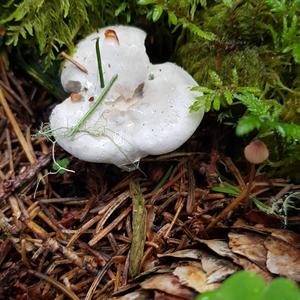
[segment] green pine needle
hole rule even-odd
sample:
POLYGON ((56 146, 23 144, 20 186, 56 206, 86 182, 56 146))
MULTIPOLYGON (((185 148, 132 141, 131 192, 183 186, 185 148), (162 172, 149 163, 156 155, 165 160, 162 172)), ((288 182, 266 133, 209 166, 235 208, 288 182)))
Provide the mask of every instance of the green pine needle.
POLYGON ((99 41, 99 37, 96 42, 96 53, 98 68, 100 83, 101 88, 104 88, 105 84, 104 81, 102 65, 100 50, 99 41))

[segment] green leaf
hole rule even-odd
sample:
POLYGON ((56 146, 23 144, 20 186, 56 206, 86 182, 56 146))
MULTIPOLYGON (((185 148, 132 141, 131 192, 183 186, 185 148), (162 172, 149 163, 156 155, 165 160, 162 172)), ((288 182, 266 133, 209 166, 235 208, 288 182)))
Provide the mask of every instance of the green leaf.
POLYGON ((116 9, 114 14, 115 16, 119 16, 120 14, 126 10, 128 3, 124 2, 122 3, 121 4, 117 9, 116 9))
POLYGON ((299 300, 300 298, 300 291, 295 283, 289 280, 282 278, 277 278, 272 281, 270 285, 266 288, 263 294, 264 295, 263 299, 266 300, 299 300))
POLYGON ((259 118, 259 117, 252 115, 245 115, 247 116, 243 116, 238 122, 236 129, 236 134, 239 136, 241 136, 249 133, 255 129, 259 129, 261 126, 261 122, 259 118))
POLYGON ((228 300, 226 299, 220 298, 218 293, 215 291, 210 291, 206 292, 202 294, 197 296, 195 300, 228 300))
POLYGON ((199 97, 195 97, 195 100, 193 104, 189 107, 189 111, 191 112, 195 112, 199 111, 200 108, 204 106, 206 106, 207 98, 206 96, 197 96, 199 97))
POLYGON ((213 83, 216 87, 221 88, 223 85, 223 83, 221 79, 218 74, 214 71, 213 70, 209 70, 208 73, 213 83))
POLYGON ((213 90, 203 86, 195 86, 190 89, 193 91, 199 91, 205 93, 203 94, 208 94, 213 93, 213 90))
POLYGON ((55 171, 62 175, 66 172, 65 171, 64 169, 65 169, 69 166, 70 160, 66 158, 60 160, 58 160, 52 164, 52 168, 54 172, 55 171))
POLYGON ((261 94, 261 90, 259 88, 253 87, 237 87, 236 90, 236 92, 241 93, 252 93, 257 95, 261 94))
POLYGON ((163 7, 161 6, 155 6, 153 10, 152 17, 152 21, 154 22, 158 21, 161 16, 163 12, 163 7))
POLYGON ((219 291, 219 296, 220 294, 221 299, 236 300, 262 300, 262 296, 261 296, 265 286, 265 283, 263 279, 255 273, 241 271, 236 273, 226 280, 221 287, 219 291))
POLYGON ((169 23, 173 25, 177 25, 178 21, 177 17, 174 12, 170 11, 168 13, 168 17, 169 23))
POLYGON ((231 105, 233 102, 233 96, 231 92, 229 91, 224 91, 224 97, 228 105, 231 105))
POLYGON ((291 124, 278 122, 279 123, 274 123, 274 127, 283 137, 287 137, 298 140, 300 141, 300 125, 295 124, 291 124))
POLYGON ((204 39, 210 41, 216 40, 216 36, 214 33, 210 32, 204 31, 198 26, 188 21, 184 18, 180 18, 179 22, 182 24, 183 28, 188 28, 191 32, 199 37, 204 39))
POLYGON ((221 101, 221 97, 220 95, 216 95, 215 99, 214 97, 213 106, 214 110, 219 111, 220 109, 221 101))
POLYGON ((296 63, 300 64, 300 43, 297 43, 292 46, 292 51, 293 57, 296 63))
POLYGON ((233 4, 233 1, 231 0, 223 0, 224 5, 229 8, 232 8, 233 4))
POLYGON ((231 195, 236 196, 238 196, 240 194, 240 190, 237 188, 230 186, 221 186, 217 187, 213 187, 211 190, 215 192, 218 192, 231 195))
POLYGON ((233 85, 237 87, 239 83, 238 77, 237 70, 238 69, 234 68, 232 70, 232 81, 233 85))
POLYGON ((138 0, 137 3, 139 5, 145 5, 154 4, 155 2, 155 0, 138 0))

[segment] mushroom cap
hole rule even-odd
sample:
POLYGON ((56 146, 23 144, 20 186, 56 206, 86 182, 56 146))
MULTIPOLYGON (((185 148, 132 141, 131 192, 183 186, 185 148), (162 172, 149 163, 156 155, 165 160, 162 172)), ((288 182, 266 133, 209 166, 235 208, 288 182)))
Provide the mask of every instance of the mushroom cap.
POLYGON ((265 143, 259 140, 255 140, 248 144, 244 149, 244 155, 245 157, 250 163, 255 164, 259 164, 266 160, 269 156, 269 151, 265 143))
POLYGON ((196 81, 185 71, 174 63, 167 63, 156 65, 150 64, 144 45, 145 33, 139 29, 127 26, 111 26, 91 35, 79 43, 73 58, 88 69, 88 75, 82 72, 69 62, 65 63, 62 75, 62 81, 64 88, 71 92, 77 92, 70 89, 70 81, 78 81, 81 85, 82 100, 73 102, 70 97, 54 108, 50 117, 50 124, 57 142, 67 151, 79 159, 92 162, 112 163, 120 167, 131 165, 148 155, 156 155, 173 151, 183 144, 193 133, 201 122, 204 113, 202 108, 197 112, 189 112, 189 107, 200 93, 191 91, 191 87, 197 85, 196 81), (102 64, 106 84, 114 74, 118 74, 118 78, 103 101, 77 134, 72 138, 68 136, 68 130, 77 124, 91 106, 90 97, 97 99, 101 93, 99 81, 95 47, 96 39, 99 33, 102 64), (119 40, 119 44, 111 39, 104 41, 105 32, 108 28, 115 31, 119 40))
POLYGON ((70 61, 66 61, 63 67, 61 75, 61 83, 66 92, 73 92, 77 93, 81 90, 86 92, 90 96, 100 95, 101 89, 99 83, 99 74, 95 47, 96 41, 99 37, 99 43, 104 80, 107 84, 114 74, 118 74, 118 80, 115 85, 115 92, 121 94, 126 98, 131 97, 134 90, 139 84, 145 80, 150 66, 150 62, 145 50, 144 43, 146 37, 146 33, 140 29, 133 27, 119 25, 117 26, 111 26, 100 29, 98 32, 94 32, 78 43, 76 50, 73 56, 74 60, 87 67, 88 74, 81 71, 70 61), (106 31, 113 31, 116 33, 118 40, 106 37, 106 31))

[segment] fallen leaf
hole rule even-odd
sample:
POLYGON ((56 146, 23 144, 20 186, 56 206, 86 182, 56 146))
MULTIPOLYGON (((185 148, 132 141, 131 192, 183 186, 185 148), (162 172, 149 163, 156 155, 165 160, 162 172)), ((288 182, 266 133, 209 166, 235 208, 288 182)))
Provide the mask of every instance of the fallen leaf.
MULTIPOLYGON (((159 291, 155 291, 154 294, 154 300, 183 300, 186 298, 179 297, 172 295, 164 293, 159 291)), ((148 299, 150 299, 149 297, 148 299)))
POLYGON ((109 299, 111 300, 146 300, 150 298, 149 292, 148 291, 138 290, 133 292, 132 292, 122 296, 119 297, 115 297, 109 299))
POLYGON ((264 270, 254 263, 245 258, 235 255, 233 259, 234 262, 242 267, 243 267, 244 270, 254 272, 257 274, 261 275, 265 280, 265 281, 269 282, 272 280, 272 276, 268 272, 264 270))
POLYGON ((201 258, 204 252, 196 249, 184 249, 186 250, 182 250, 170 253, 161 254, 157 254, 157 257, 160 258, 166 257, 183 258, 197 259, 201 259, 201 258))
POLYGON ((232 251, 237 254, 244 256, 261 267, 265 269, 267 256, 267 251, 264 245, 265 238, 258 234, 252 233, 245 233, 241 234, 239 233, 231 232, 228 234, 229 240, 229 246, 232 251))
POLYGON ((267 267, 272 273, 287 277, 296 281, 300 282, 300 251, 296 248, 289 244, 279 239, 274 238, 270 237, 266 239, 264 244, 268 251, 267 256, 267 267))
POLYGON ((207 277, 207 282, 208 284, 221 282, 227 278, 227 277, 241 269, 236 265, 234 264, 230 261, 223 259, 217 257, 212 255, 207 254, 205 255, 204 255, 201 261, 203 270, 206 272, 208 279, 207 277))
POLYGON ((179 279, 175 276, 171 274, 165 274, 161 275, 156 275, 146 280, 139 285, 144 289, 150 289, 162 291, 168 294, 169 294, 186 299, 192 299, 195 297, 196 293, 195 293, 189 288, 185 287, 180 284, 179 279))
POLYGON ((203 271, 202 266, 200 263, 195 262, 191 262, 186 265, 182 266, 177 266, 173 273, 175 275, 179 278, 180 283, 187 286, 192 288, 197 291, 197 292, 202 293, 207 291, 216 289, 219 285, 220 284, 207 284, 207 276, 205 272, 203 271))
POLYGON ((198 239, 198 241, 205 244, 212 250, 216 253, 221 256, 226 257, 232 258, 234 256, 233 252, 229 249, 228 244, 226 241, 220 240, 215 240, 217 239, 212 240, 208 240, 198 239))

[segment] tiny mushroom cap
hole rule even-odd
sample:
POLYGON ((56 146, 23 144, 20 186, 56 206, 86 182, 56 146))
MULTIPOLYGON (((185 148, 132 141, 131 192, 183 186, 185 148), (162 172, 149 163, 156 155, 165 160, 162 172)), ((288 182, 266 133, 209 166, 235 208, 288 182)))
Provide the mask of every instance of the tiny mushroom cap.
POLYGON ((151 64, 145 50, 144 42, 146 36, 145 32, 137 28, 128 26, 110 26, 90 35, 78 44, 73 59, 87 68, 87 73, 81 71, 70 61, 65 62, 61 76, 62 84, 65 90, 71 93, 80 93, 81 101, 73 101, 70 97, 54 108, 50 117, 50 125, 58 144, 71 154, 80 159, 91 162, 111 163, 123 168, 134 166, 142 158, 148 155, 157 155, 173 151, 183 144, 194 132, 202 120, 204 111, 202 107, 198 112, 189 112, 189 108, 197 96, 203 95, 190 89, 198 84, 188 73, 174 63, 167 63, 155 65, 151 64), (117 79, 107 93, 104 99, 94 112, 74 136, 69 136, 68 131, 77 125, 106 87, 101 88, 99 81, 99 74, 95 46, 98 38, 99 43, 104 81, 106 85, 117 74, 117 79))
POLYGON ((259 164, 266 160, 269 156, 269 151, 265 143, 259 140, 255 140, 250 143, 245 147, 244 152, 245 157, 250 163, 255 164, 259 164))

